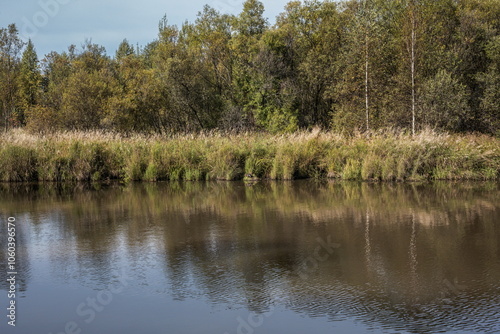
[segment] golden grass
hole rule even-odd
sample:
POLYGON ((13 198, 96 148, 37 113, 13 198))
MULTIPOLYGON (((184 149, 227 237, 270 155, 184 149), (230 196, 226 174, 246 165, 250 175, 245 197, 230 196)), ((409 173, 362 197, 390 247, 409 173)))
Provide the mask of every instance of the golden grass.
POLYGON ((167 136, 123 135, 115 133, 94 132, 64 132, 41 136, 29 134, 22 130, 16 129, 0 135, 0 181, 101 181, 105 180, 144 181, 208 180, 275 179, 319 178, 326 177, 351 180, 392 181, 451 180, 498 180, 500 173, 499 139, 484 135, 455 135, 425 130, 414 136, 391 130, 345 136, 334 133, 322 132, 318 129, 284 135, 273 135, 258 133, 233 134, 216 132, 167 136))

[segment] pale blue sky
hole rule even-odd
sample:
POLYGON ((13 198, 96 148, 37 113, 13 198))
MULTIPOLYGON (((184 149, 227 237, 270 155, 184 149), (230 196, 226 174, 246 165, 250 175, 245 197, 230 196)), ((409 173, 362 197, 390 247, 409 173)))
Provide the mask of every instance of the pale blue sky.
MULTIPOLYGON (((206 3, 224 13, 238 14, 242 8, 243 0, 187 0, 181 1, 161 0, 21 0, 0 0, 0 27, 4 28, 11 23, 15 23, 24 39, 31 38, 35 45, 39 58, 51 51, 63 52, 71 44, 76 44, 79 48, 86 39, 91 38, 93 42, 105 46, 109 55, 113 55, 119 43, 126 37, 133 44, 137 43, 144 45, 152 41, 157 37, 158 25, 159 20, 166 14, 170 24, 180 25, 186 20, 193 22, 206 3)), ((275 16, 282 12, 288 0, 261 0, 264 4, 266 9, 265 15, 273 24, 275 16)))

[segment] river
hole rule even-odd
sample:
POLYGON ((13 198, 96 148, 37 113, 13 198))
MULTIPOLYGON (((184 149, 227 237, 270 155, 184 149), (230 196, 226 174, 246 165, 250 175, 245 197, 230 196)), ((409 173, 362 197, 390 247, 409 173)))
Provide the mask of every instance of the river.
POLYGON ((199 182, 89 186, 65 184, 0 184, 0 277, 1 333, 52 334, 68 333, 110 334, 203 333, 207 334, 308 333, 500 333, 500 183, 359 183, 305 180, 288 182, 199 182), (7 217, 16 219, 16 329, 8 324, 9 291, 7 217))

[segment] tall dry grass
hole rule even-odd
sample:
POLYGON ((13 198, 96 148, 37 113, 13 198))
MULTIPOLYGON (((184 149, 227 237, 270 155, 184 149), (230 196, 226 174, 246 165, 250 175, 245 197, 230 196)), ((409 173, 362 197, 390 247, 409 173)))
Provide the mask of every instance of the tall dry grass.
POLYGON ((484 135, 457 135, 438 133, 428 130, 413 136, 390 130, 355 135, 350 137, 316 130, 276 136, 258 133, 234 134, 215 133, 163 136, 124 135, 98 132, 67 132, 41 136, 31 135, 22 130, 13 130, 0 135, 0 181, 16 182, 33 181, 94 181, 113 180, 136 181, 218 180, 265 179, 288 180, 300 178, 316 178, 327 177, 349 180, 397 181, 446 180, 497 180, 500 175, 499 139, 484 135))

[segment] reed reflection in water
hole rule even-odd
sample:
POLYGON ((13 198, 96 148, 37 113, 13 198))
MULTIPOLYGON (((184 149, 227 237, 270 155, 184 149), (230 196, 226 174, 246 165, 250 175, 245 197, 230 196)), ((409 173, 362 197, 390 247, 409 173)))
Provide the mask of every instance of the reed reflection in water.
MULTIPOLYGON (((302 322, 319 324, 329 332, 347 324, 353 332, 487 332, 500 331, 500 261, 499 188, 497 183, 386 184, 296 181, 247 184, 236 182, 133 184, 127 186, 113 185, 97 189, 82 185, 0 185, 0 210, 24 222, 19 231, 20 262, 23 266, 24 320, 20 325, 37 329, 48 321, 47 330, 55 332, 65 324, 57 310, 49 309, 43 319, 30 316, 43 301, 37 299, 40 292, 50 286, 66 293, 52 295, 59 307, 74 310, 78 301, 91 291, 101 291, 116 279, 116 272, 125 271, 130 279, 127 288, 107 310, 117 316, 88 325, 89 332, 103 332, 103 328, 112 328, 119 320, 123 326, 121 333, 133 333, 136 329, 127 323, 126 314, 138 311, 129 305, 146 298, 149 306, 138 319, 155 318, 139 327, 144 333, 158 333, 160 328, 172 328, 174 332, 189 331, 191 325, 187 319, 158 318, 152 308, 172 309, 183 303, 196 301, 209 306, 211 315, 196 314, 196 308, 191 308, 192 317, 203 320, 206 333, 234 333, 237 329, 233 314, 267 314, 262 323, 252 331, 265 333, 277 328, 284 332, 295 332, 294 324, 302 322)), ((6 254, 0 252, 0 289, 6 290, 4 263, 6 254)), ((5 248, 2 236, 0 247, 5 248)))

